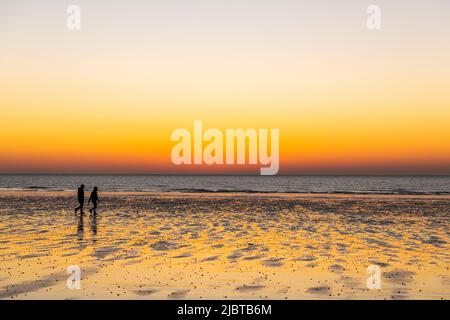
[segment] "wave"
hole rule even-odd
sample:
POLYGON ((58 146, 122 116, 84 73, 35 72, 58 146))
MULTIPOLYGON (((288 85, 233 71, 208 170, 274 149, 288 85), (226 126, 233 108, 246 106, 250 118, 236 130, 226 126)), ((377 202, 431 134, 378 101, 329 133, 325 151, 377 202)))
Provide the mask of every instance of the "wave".
POLYGON ((329 190, 318 191, 314 191, 304 190, 300 191, 286 190, 265 190, 243 189, 216 189, 194 188, 177 188, 166 191, 169 192, 202 193, 260 193, 264 194, 275 193, 298 194, 341 194, 370 195, 450 195, 450 192, 436 191, 432 191, 420 192, 408 190, 401 189, 385 190, 381 191, 377 190, 346 191, 341 190, 327 191, 329 190))
MULTIPOLYGON (((318 194, 365 195, 435 195, 450 195, 450 191, 432 191, 428 190, 424 192, 398 188, 379 190, 316 190, 300 190, 284 189, 278 188, 262 190, 246 188, 232 188, 234 189, 219 188, 215 189, 202 187, 196 188, 172 188, 165 186, 165 188, 129 188, 125 187, 105 188, 101 191, 116 192, 147 192, 151 193, 166 192, 199 193, 226 193, 265 194, 318 194)), ((63 191, 74 192, 77 190, 72 188, 53 186, 28 186, 24 187, 0 187, 0 191, 63 191)))
POLYGON ((36 189, 51 189, 51 187, 43 186, 28 186, 24 189, 33 189, 31 190, 36 189))
POLYGON ((0 187, 0 191, 46 191, 77 191, 74 189, 67 189, 55 187, 28 186, 26 187, 0 187))

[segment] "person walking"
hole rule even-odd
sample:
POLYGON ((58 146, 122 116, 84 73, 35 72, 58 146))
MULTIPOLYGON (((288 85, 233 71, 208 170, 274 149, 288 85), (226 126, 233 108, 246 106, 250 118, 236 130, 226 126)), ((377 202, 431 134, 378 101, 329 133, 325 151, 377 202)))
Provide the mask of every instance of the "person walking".
POLYGON ((98 205, 99 200, 98 195, 98 191, 97 187, 94 187, 93 191, 92 191, 89 199, 88 202, 89 204, 92 200, 93 207, 90 209, 89 210, 90 213, 94 212, 95 215, 96 213, 96 209, 98 205))
POLYGON ((76 214, 79 209, 82 215, 83 214, 84 214, 83 210, 84 202, 84 185, 82 184, 78 189, 77 196, 79 204, 79 205, 76 209, 75 207, 75 212, 76 214))

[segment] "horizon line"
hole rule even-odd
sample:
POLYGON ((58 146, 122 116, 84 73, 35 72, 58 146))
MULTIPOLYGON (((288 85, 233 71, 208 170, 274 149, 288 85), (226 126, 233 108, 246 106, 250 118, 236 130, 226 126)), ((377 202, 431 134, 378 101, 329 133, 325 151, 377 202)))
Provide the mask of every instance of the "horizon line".
POLYGON ((280 174, 267 176, 258 174, 254 174, 242 173, 244 174, 234 173, 227 174, 221 173, 152 173, 4 173, 0 172, 0 176, 13 175, 19 176, 20 175, 55 175, 53 176, 62 175, 68 175, 81 176, 85 175, 100 176, 238 176, 255 177, 259 176, 264 177, 290 176, 295 177, 368 177, 438 177, 450 177, 450 174, 422 174, 418 173, 414 174, 280 174))

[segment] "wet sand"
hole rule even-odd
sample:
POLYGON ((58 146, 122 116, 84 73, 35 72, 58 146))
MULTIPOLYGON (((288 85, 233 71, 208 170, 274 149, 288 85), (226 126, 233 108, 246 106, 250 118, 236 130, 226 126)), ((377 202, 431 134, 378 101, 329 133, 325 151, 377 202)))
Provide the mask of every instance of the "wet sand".
POLYGON ((69 192, 29 191, 0 191, 0 299, 285 299, 450 299, 450 233, 449 229, 450 197, 444 196, 301 195, 293 194, 201 194, 165 193, 100 193, 101 202, 96 216, 75 214, 76 196, 69 192), (67 266, 78 265, 81 270, 81 289, 69 289, 66 284, 67 266), (381 289, 367 289, 367 268, 370 264, 381 267, 381 289))

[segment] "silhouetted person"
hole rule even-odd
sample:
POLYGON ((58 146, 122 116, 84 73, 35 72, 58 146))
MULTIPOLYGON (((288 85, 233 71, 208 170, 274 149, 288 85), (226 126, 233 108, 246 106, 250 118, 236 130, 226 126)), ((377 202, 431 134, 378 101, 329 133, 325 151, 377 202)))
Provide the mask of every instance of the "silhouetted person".
POLYGON ((83 210, 84 202, 84 186, 83 184, 78 188, 78 192, 77 195, 78 201, 80 205, 79 207, 75 208, 75 212, 76 214, 79 209, 82 215, 83 214, 84 214, 83 210))
POLYGON ((88 202, 89 204, 92 200, 93 207, 90 209, 89 210, 90 213, 94 212, 94 214, 96 214, 96 210, 99 200, 97 192, 97 187, 94 187, 93 191, 92 191, 89 199, 88 202))

